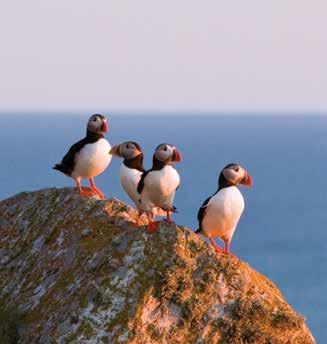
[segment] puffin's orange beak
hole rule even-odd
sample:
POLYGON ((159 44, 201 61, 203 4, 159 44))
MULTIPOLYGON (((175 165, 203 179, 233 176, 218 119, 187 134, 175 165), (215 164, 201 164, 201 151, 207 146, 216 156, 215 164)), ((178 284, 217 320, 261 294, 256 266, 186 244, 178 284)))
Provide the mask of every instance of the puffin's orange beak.
POLYGON ((114 146, 113 146, 110 151, 109 154, 113 155, 114 156, 121 157, 120 150, 120 146, 119 144, 114 146))
POLYGON ((137 149, 136 150, 137 154, 134 156, 137 156, 141 154, 143 154, 143 152, 141 150, 137 149))
POLYGON ((179 152, 177 148, 174 149, 174 154, 173 161, 176 162, 180 162, 182 159, 181 153, 179 152))
POLYGON ((251 176, 250 176, 246 171, 245 176, 240 182, 240 184, 250 187, 253 185, 253 181, 251 176))
POLYGON ((103 123, 101 127, 101 132, 102 132, 106 133, 108 130, 108 126, 106 121, 103 121, 103 123))

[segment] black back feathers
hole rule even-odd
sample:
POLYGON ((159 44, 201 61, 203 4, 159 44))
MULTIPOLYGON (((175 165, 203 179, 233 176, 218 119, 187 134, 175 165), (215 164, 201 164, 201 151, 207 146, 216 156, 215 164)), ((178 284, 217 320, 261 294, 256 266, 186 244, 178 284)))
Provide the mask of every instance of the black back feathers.
POLYGON ((202 222, 205 215, 206 209, 210 200, 212 196, 210 196, 204 201, 200 208, 198 212, 197 218, 199 223, 199 229, 196 230, 195 233, 198 233, 202 231, 202 222))

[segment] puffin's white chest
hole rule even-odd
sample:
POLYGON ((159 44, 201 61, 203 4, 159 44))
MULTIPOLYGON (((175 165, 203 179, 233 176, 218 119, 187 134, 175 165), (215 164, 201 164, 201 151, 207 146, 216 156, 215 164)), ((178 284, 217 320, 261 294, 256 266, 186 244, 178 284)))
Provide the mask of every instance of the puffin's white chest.
POLYGON ((120 172, 120 178, 121 184, 123 187, 128 196, 132 199, 136 206, 138 207, 139 203, 140 195, 137 191, 137 187, 139 182, 141 178, 142 172, 136 169, 133 169, 128 167, 122 163, 121 165, 120 172))
POLYGON ((152 171, 146 176, 145 181, 144 189, 141 196, 142 203, 149 210, 154 207, 159 207, 165 209, 170 209, 173 203, 175 192, 180 182, 180 178, 178 173, 172 166, 168 165, 160 170, 156 171, 152 171))
POLYGON ((234 186, 228 187, 221 190, 211 198, 207 206, 204 217, 202 221, 202 229, 208 237, 217 237, 226 240, 231 240, 232 237, 244 208, 244 199, 237 187, 234 186))
POLYGON ((77 155, 75 159, 75 166, 72 175, 74 178, 78 178, 78 177, 83 179, 92 178, 102 173, 108 166, 111 160, 112 156, 109 154, 111 147, 109 143, 106 139, 102 138, 97 141, 97 142, 85 145, 77 155))

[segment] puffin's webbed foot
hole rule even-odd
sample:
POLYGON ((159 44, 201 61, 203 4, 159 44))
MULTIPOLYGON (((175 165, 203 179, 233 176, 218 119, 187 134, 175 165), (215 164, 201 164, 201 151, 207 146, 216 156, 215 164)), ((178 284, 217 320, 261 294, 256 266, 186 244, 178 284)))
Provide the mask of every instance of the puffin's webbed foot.
POLYGON ((154 221, 156 222, 149 222, 149 223, 147 227, 147 231, 150 235, 151 234, 155 233, 158 229, 160 225, 160 222, 158 221, 154 221))
POLYGON ((100 189, 96 188, 91 188, 91 190, 103 200, 107 199, 106 198, 104 194, 102 193, 100 189))
POLYGON ((100 199, 104 200, 106 199, 105 196, 99 188, 97 188, 94 182, 93 178, 91 178, 89 179, 90 183, 90 188, 94 193, 100 197, 100 199))
POLYGON ((78 190, 81 196, 84 197, 90 197, 94 196, 94 192, 91 190, 87 188, 78 188, 78 190))
POLYGON ((230 249, 229 245, 230 247, 230 242, 226 240, 223 240, 225 244, 224 254, 234 257, 235 257, 237 256, 231 253, 230 254, 230 249))

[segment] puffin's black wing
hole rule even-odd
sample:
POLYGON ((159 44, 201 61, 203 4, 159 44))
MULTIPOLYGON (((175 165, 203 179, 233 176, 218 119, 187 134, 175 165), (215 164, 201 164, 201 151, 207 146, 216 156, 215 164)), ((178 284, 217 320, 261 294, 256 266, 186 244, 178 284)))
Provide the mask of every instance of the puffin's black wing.
POLYGON ((72 145, 71 147, 62 160, 61 163, 57 164, 53 167, 53 169, 58 170, 65 174, 70 176, 74 169, 75 165, 75 161, 76 155, 85 145, 89 143, 86 138, 85 138, 72 145))
POLYGON ((152 169, 147 171, 146 171, 142 174, 139 182, 137 188, 138 193, 141 194, 143 190, 144 186, 144 182, 145 178, 146 177, 148 173, 152 171, 152 169))
POLYGON ((197 218, 199 222, 199 229, 198 229, 194 232, 197 233, 201 232, 202 228, 202 221, 204 217, 208 204, 212 196, 210 196, 204 201, 199 210, 197 216, 197 218))

